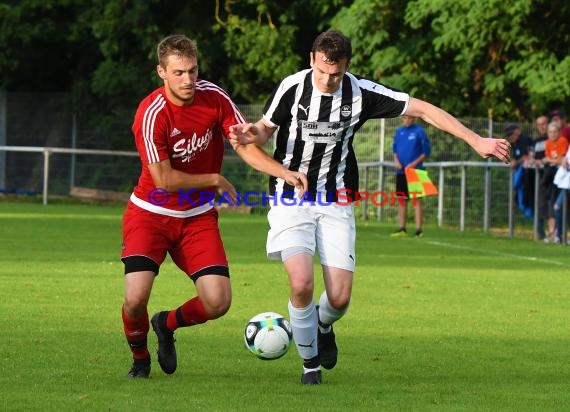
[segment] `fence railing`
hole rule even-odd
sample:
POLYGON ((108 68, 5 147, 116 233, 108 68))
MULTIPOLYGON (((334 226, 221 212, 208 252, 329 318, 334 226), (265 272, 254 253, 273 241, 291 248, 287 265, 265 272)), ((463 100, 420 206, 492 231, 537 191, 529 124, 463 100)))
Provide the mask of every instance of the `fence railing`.
MULTIPOLYGON (((50 157, 51 159, 52 154, 58 153, 75 155, 79 154, 111 156, 119 156, 138 157, 138 153, 131 151, 117 151, 105 150, 68 148, 46 147, 7 146, 0 146, 0 152, 16 152, 39 153, 43 154, 42 193, 42 202, 45 206, 48 203, 49 189, 50 157)), ((72 156, 72 172, 74 169, 74 156, 72 156)))
MULTIPOLYGON (((491 168, 500 168, 509 172, 509 180, 508 193, 513 193, 513 173, 511 168, 505 164, 494 162, 454 161, 446 161, 444 162, 427 162, 423 164, 428 169, 437 169, 438 173, 437 188, 438 186, 437 207, 437 222, 438 226, 444 226, 444 196, 446 183, 444 169, 450 169, 455 168, 460 170, 460 206, 458 227, 461 231, 465 231, 466 193, 467 189, 466 176, 468 167, 485 169, 485 182, 483 195, 484 205, 482 212, 481 221, 484 231, 488 231, 490 227, 490 220, 491 192, 489 186, 491 168)), ((381 169, 379 183, 380 181, 379 191, 385 192, 385 181, 382 177, 386 175, 386 169, 394 170, 395 166, 394 162, 369 162, 360 164, 360 168, 364 170, 364 185, 368 188, 368 178, 370 169, 381 169)), ((509 232, 512 236, 512 231, 514 219, 514 201, 513 196, 509 196, 509 220, 509 232)), ((363 202, 363 216, 367 217, 367 204, 363 202)), ((382 214, 382 208, 377 209, 378 216, 378 220, 381 220, 382 214)))
MULTIPOLYGON (((525 222, 518 226, 528 226, 516 208, 513 184, 513 170, 507 165, 493 161, 445 161, 441 162, 426 162, 425 165, 439 192, 437 197, 424 199, 425 208, 432 211, 433 217, 438 226, 457 226, 461 232, 468 227, 479 227, 486 233, 493 227, 507 228, 509 237, 514 236, 516 223, 525 222)), ((125 151, 48 147, 0 146, 0 154, 7 152, 34 153, 43 156, 41 175, 41 188, 42 204, 48 204, 52 179, 50 175, 50 164, 54 155, 65 154, 70 157, 67 163, 69 184, 67 193, 57 193, 67 195, 75 184, 76 156, 101 157, 131 158, 139 169, 138 153, 134 151, 125 151)), ((395 187, 394 178, 394 163, 389 161, 359 163, 361 190, 387 192, 389 187, 395 187)), ((396 208, 378 207, 369 201, 359 202, 360 218, 381 220, 394 219, 396 208)), ((229 178, 243 184, 247 177, 239 176, 235 173, 249 173, 250 185, 255 185, 260 192, 267 181, 267 177, 244 166, 245 172, 231 171, 235 174, 229 178)), ((535 172, 534 193, 534 211, 538 210, 539 194, 539 174, 535 172)), ((532 227, 535 239, 539 222, 537 214, 533 214, 532 227)), ((567 228, 567 203, 563 202, 563 227, 567 228)), ((242 164, 241 160, 227 155, 225 163, 242 164)), ((86 165, 86 169, 108 168, 108 162, 101 162, 101 166, 86 165)), ((138 171, 129 170, 125 175, 129 174, 138 177, 138 171)), ((562 242, 566 244, 566 233, 564 229, 562 242)), ((0 164, 0 168, 5 169, 7 165, 0 164)))

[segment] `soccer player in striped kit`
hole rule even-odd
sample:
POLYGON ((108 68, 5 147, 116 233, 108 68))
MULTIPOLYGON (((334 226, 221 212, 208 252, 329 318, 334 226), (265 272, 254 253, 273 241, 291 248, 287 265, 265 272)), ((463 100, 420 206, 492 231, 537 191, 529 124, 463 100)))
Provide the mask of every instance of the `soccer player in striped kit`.
MULTIPOLYGON (((295 342, 299 354, 303 360, 302 384, 320 384, 322 380, 321 368, 332 369, 337 363, 338 350, 332 325, 346 313, 350 302, 356 258, 355 251, 355 222, 353 205, 335 203, 339 191, 353 196, 358 189, 358 170, 353 145, 354 135, 367 119, 397 117, 405 114, 419 118, 463 140, 484 158, 494 156, 506 163, 510 157, 510 144, 504 139, 483 138, 463 125, 449 113, 431 104, 348 72, 352 50, 350 40, 339 31, 332 30, 320 34, 315 40, 310 55, 310 68, 289 76, 280 83, 266 103, 262 118, 254 124, 242 124, 230 127, 230 141, 236 143, 263 145, 278 129, 274 158, 290 170, 306 172, 309 184, 307 196, 315 202, 298 202, 294 207, 281 202, 272 203, 268 218, 270 226, 266 245, 268 257, 282 260, 290 281, 289 313, 295 342), (314 286, 313 257, 316 250, 320 256, 325 288, 316 305, 313 301, 314 286)), ((270 180, 270 193, 280 197, 294 197, 295 188, 282 179, 274 178, 270 180)))
MULTIPOLYGON (((216 193, 235 204, 237 195, 235 187, 220 174, 224 150, 224 140, 229 134, 229 127, 246 120, 225 91, 212 83, 198 78, 198 53, 196 43, 183 35, 173 35, 162 39, 157 48, 158 61, 157 72, 165 84, 144 98, 137 109, 132 128, 142 165, 141 175, 128 203, 123 219, 123 245, 121 257, 125 270, 125 294, 122 312, 125 335, 133 356, 133 364, 128 376, 134 378, 146 378, 150 375, 151 362, 147 344, 147 335, 150 328, 147 307, 153 284, 167 253, 194 283, 197 295, 174 309, 157 312, 150 321, 158 339, 158 360, 163 372, 170 374, 178 368, 173 332, 178 328, 201 324, 224 315, 230 307, 231 293, 228 264, 218 227, 218 214, 210 201, 216 193)), ((288 170, 255 145, 240 146, 234 143, 234 148, 246 163, 259 170, 284 180, 297 187, 301 194, 307 187, 306 176, 301 172, 288 170)))

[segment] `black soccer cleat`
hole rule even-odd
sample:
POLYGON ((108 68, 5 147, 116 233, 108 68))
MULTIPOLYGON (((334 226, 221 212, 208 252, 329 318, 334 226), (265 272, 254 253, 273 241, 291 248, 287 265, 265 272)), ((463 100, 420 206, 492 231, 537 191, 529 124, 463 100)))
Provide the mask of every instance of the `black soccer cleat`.
POLYGON ((322 383, 322 375, 320 370, 315 370, 317 371, 310 371, 302 374, 301 379, 301 383, 305 385, 318 385, 322 383))
MULTIPOLYGON (((337 348, 335 335, 332 324, 330 327, 330 333, 322 333, 318 327, 318 354, 319 352, 321 366, 329 370, 334 368, 337 362, 338 354, 338 348, 337 348)), ((317 304, 316 309, 318 314, 319 307, 317 304)), ((321 326, 323 325, 319 319, 319 323, 321 326)))
POLYGON ((151 369, 151 364, 150 357, 143 359, 134 359, 131 369, 127 375, 128 378, 149 378, 150 373, 151 369))
POLYGON ((329 370, 334 368, 337 362, 338 355, 338 351, 336 343, 335 334, 331 324, 331 329, 329 333, 322 333, 318 329, 318 350, 321 362, 321 366, 329 370))
POLYGON ((168 311, 163 311, 154 314, 151 320, 152 327, 158 338, 158 348, 157 352, 158 356, 158 361, 161 368, 165 373, 170 374, 174 373, 177 367, 177 356, 174 343, 175 341, 173 334, 166 326, 166 318, 168 314, 168 311))

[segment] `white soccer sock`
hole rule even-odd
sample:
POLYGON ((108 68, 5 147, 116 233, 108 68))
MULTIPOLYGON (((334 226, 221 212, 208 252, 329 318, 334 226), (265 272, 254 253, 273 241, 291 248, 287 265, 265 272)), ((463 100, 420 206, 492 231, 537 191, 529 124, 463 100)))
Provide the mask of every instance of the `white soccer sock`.
POLYGON ((306 308, 295 308, 289 300, 288 306, 292 331, 296 347, 299 354, 303 359, 310 359, 318 356, 317 339, 317 325, 318 321, 317 314, 314 303, 312 301, 306 308))
POLYGON ((326 333, 330 332, 330 325, 344 316, 348 309, 349 305, 348 305, 342 310, 338 310, 331 306, 330 304, 325 290, 321 295, 319 301, 319 314, 318 312, 319 319, 321 324, 328 325, 325 327, 319 326, 321 333, 326 333))

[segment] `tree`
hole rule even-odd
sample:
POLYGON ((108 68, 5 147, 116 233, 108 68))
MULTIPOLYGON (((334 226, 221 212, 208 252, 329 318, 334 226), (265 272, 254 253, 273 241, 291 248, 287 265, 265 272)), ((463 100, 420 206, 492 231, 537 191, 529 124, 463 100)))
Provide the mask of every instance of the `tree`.
POLYGON ((331 1, 315 0, 286 2, 275 0, 248 0, 244 1, 226 0, 216 0, 217 6, 215 32, 224 32, 224 46, 228 59, 228 74, 233 86, 234 96, 250 102, 262 102, 284 77, 308 66, 308 55, 314 38, 319 31, 327 28, 330 20, 341 6, 352 3, 350 1, 336 0, 331 1))
POLYGON ((332 22, 354 39, 356 55, 363 54, 364 59, 355 58, 353 69, 374 75, 377 80, 389 82, 410 91, 416 95, 435 102, 460 115, 485 115, 489 107, 493 108, 496 115, 505 118, 528 118, 555 105, 563 104, 570 96, 570 58, 566 48, 570 35, 570 3, 562 1, 511 0, 507 1, 492 0, 484 2, 473 0, 414 0, 403 4, 392 0, 355 0, 349 8, 340 12, 332 22))
POLYGON ((564 107, 570 96, 570 57, 567 50, 570 39, 570 2, 562 0, 490 0, 486 2, 470 0, 296 0, 285 2, 278 0, 189 0, 182 2, 167 0, 22 0, 0 3, 0 86, 10 91, 69 91, 94 128, 103 129, 105 136, 114 129, 124 128, 139 100, 158 84, 155 72, 155 45, 165 34, 184 33, 197 40, 200 52, 200 75, 221 85, 240 103, 261 103, 284 76, 308 66, 308 55, 316 34, 331 27, 339 28, 353 39, 354 53, 351 70, 435 103, 458 115, 485 116, 490 106, 499 118, 527 118, 556 106, 564 107))
POLYGON ((22 0, 18 2, 0 4, 0 87, 10 90, 27 91, 68 91, 73 79, 87 77, 95 66, 93 62, 99 58, 95 40, 83 35, 77 21, 78 11, 82 6, 81 2, 73 2, 62 0, 22 0))
POLYGON ((201 54, 200 63, 201 73, 208 75, 208 70, 225 80, 226 55, 219 46, 224 40, 212 33, 214 7, 204 7, 203 2, 198 0, 181 2, 154 0, 24 0, 0 5, 0 70, 0 85, 9 91, 70 92, 80 125, 91 130, 91 142, 81 142, 86 147, 102 146, 120 148, 131 148, 131 141, 123 138, 129 129, 135 108, 141 98, 159 84, 155 71, 156 63, 156 44, 165 34, 184 33, 197 40, 201 54))

